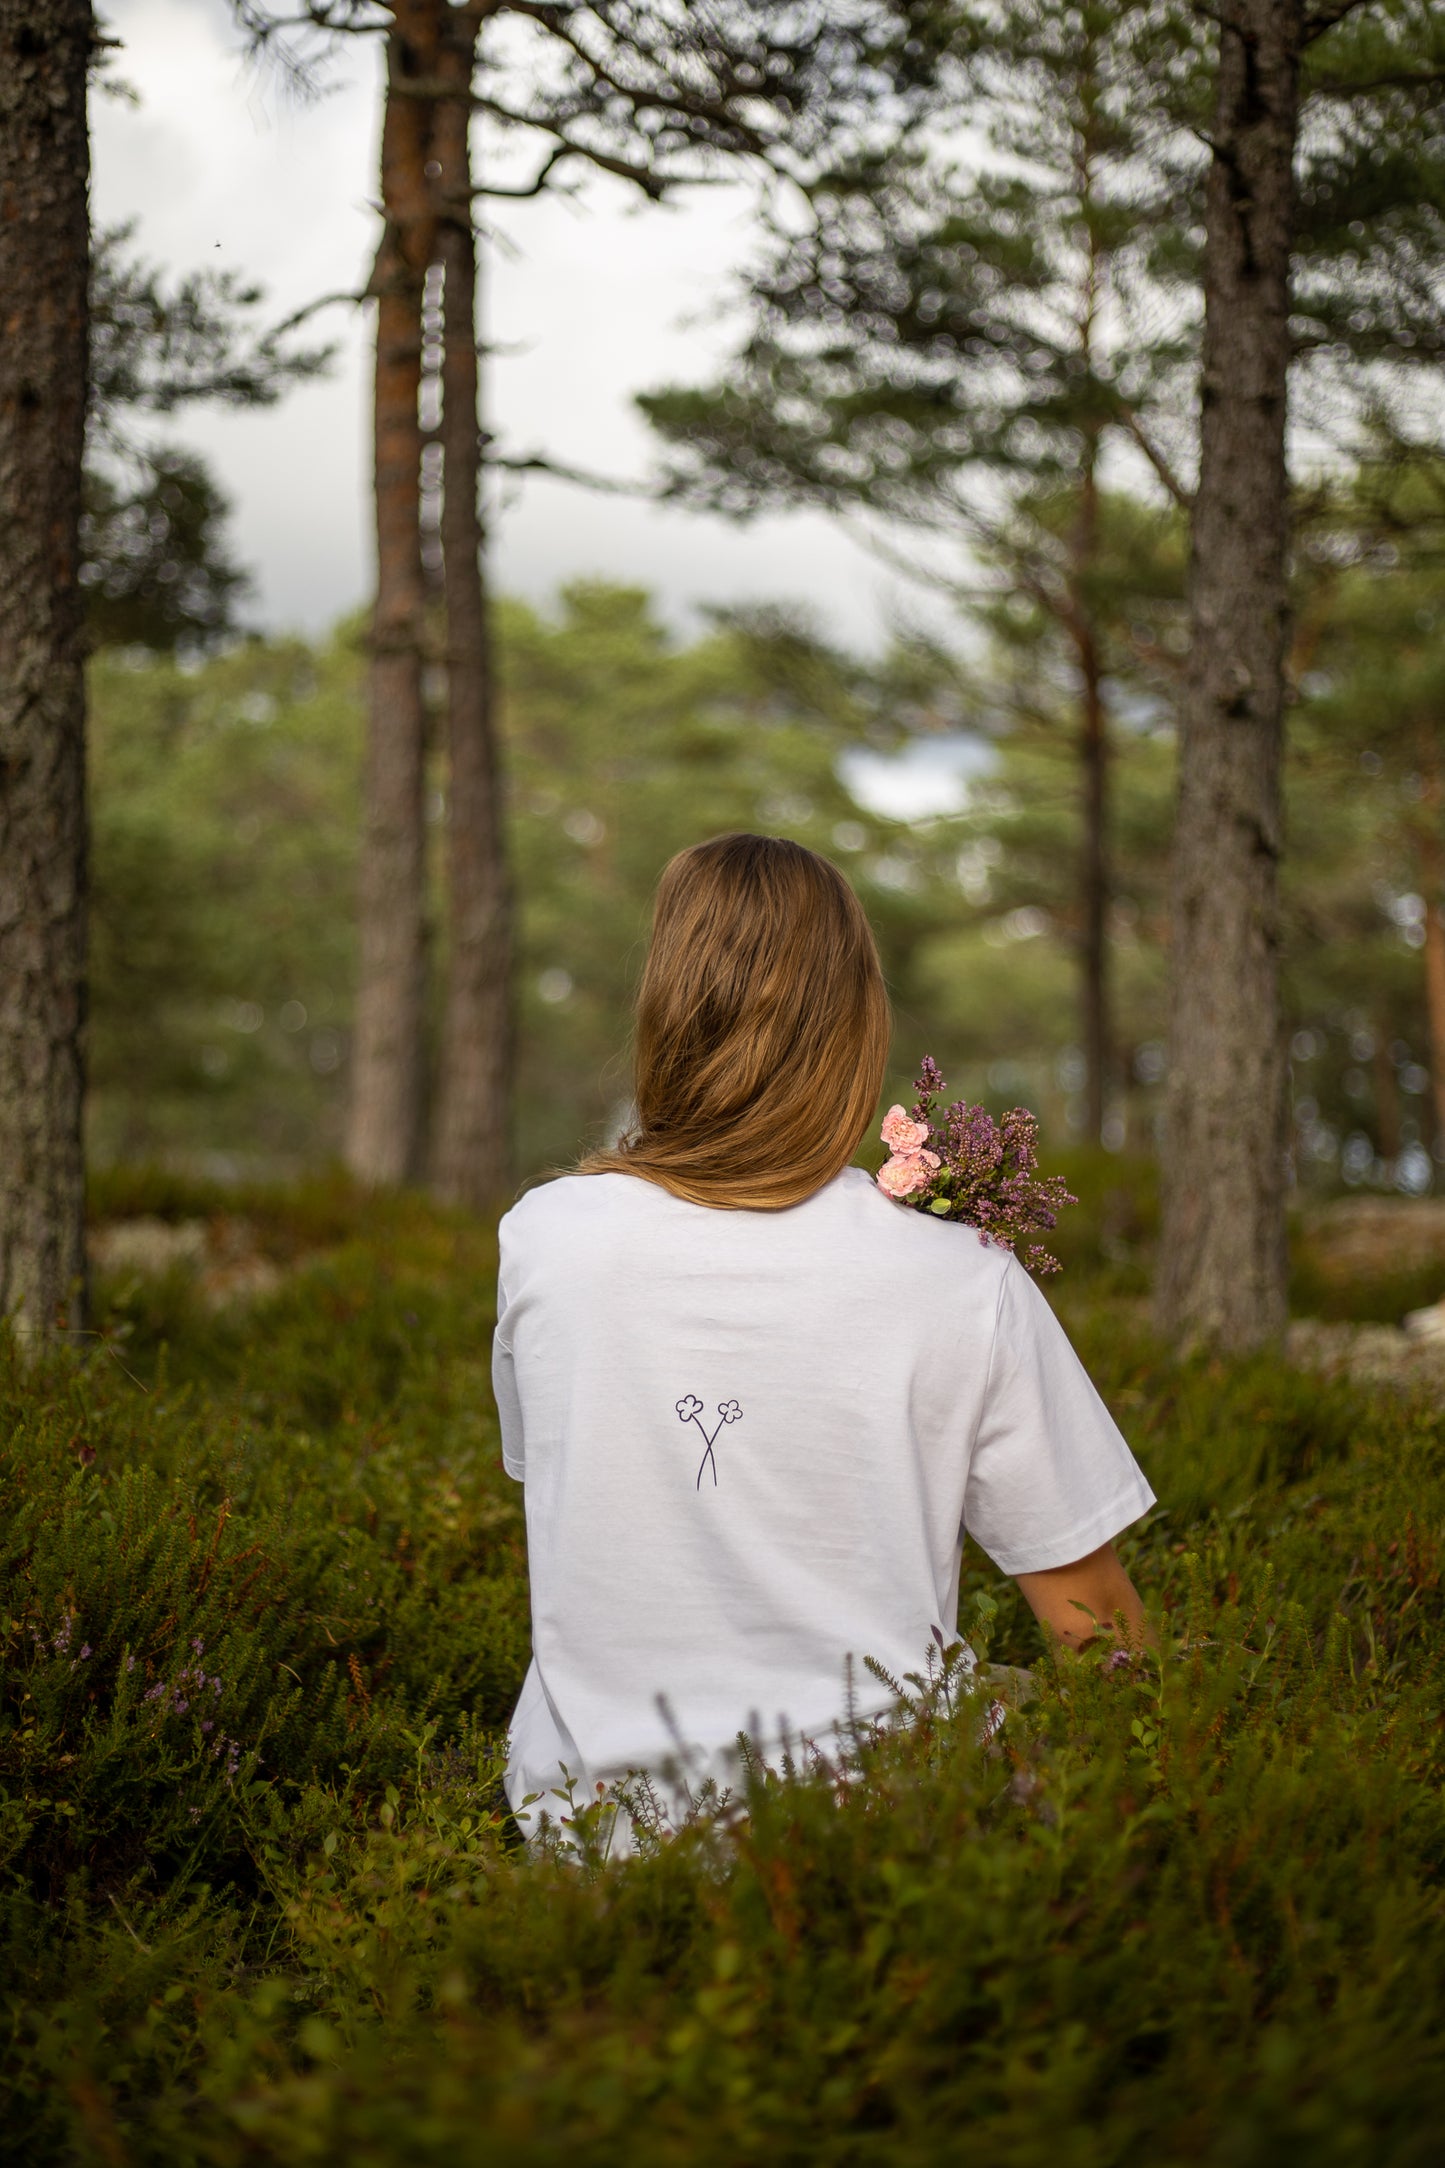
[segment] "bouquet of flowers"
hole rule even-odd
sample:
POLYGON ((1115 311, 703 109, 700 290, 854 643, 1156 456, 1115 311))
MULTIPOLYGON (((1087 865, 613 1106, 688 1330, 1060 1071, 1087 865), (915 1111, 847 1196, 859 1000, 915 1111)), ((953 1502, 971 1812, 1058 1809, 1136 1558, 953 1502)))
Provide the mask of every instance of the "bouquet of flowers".
MULTIPOLYGON (((916 1085, 919 1096, 910 1113, 898 1104, 890 1108, 879 1132, 891 1155, 877 1176, 878 1186, 893 1200, 975 1228, 981 1241, 1015 1251, 1025 1236, 1054 1229, 1061 1207, 1077 1202, 1060 1177, 1036 1176, 1037 1121, 1026 1109, 1014 1108, 997 1124, 984 1108, 958 1101, 938 1112, 946 1082, 931 1057, 924 1058, 916 1085)), ((1021 1261, 1040 1275, 1060 1270, 1057 1259, 1035 1242, 1021 1261)))

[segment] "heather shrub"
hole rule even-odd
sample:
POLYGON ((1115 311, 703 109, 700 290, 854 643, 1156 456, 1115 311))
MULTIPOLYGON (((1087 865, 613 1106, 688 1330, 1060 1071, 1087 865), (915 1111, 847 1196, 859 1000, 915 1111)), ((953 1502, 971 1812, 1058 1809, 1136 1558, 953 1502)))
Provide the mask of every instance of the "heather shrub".
POLYGON ((1055 1655, 985 1557, 967 1551, 960 1622, 989 1663, 1031 1665, 1037 1693, 989 1739, 980 1695, 934 1659, 892 1724, 860 1734, 834 1766, 755 1771, 744 1797, 628 1863, 608 1863, 600 1820, 582 1858, 514 1851, 496 1805, 501 1731, 528 1652, 519 1494, 500 1472, 486 1373, 494 1254, 487 1231, 413 1203, 367 1204, 338 1184, 232 1198, 134 1176, 124 1202, 161 1218, 243 1214, 286 1276, 264 1301, 212 1315, 185 1274, 103 1288, 98 1352, 1 1377, 0 1970, 7 2142, 28 2163, 482 2163, 779 2161, 908 2164, 945 2150, 1008 2168, 1110 2168, 1155 2159, 1258 2168, 1305 2156, 1330 2168, 1432 2162, 1445 2099, 1441 1525, 1445 1525, 1445 1439, 1437 1410, 1258 1359, 1170 1359, 1151 1342, 1115 1264, 1070 1262, 1059 1291, 1072 1329, 1162 1502, 1122 1549, 1159 1618, 1160 1652, 1123 1663, 1055 1655))
POLYGON ((244 1314, 208 1319, 182 1277, 101 1293, 101 1344, 81 1367, 61 1355, 39 1372, 0 1367, 0 1780, 9 1796, 0 1842, 12 1870, 53 1898, 77 1876, 112 1894, 143 1887, 182 1897, 194 1877, 255 1879, 246 1830, 302 1785, 391 1775, 404 1765, 407 1723, 504 1722, 527 1659, 519 1500, 489 1451, 486 1360, 495 1255, 487 1241, 437 1217, 380 1208, 380 1235, 340 1245, 244 1314))

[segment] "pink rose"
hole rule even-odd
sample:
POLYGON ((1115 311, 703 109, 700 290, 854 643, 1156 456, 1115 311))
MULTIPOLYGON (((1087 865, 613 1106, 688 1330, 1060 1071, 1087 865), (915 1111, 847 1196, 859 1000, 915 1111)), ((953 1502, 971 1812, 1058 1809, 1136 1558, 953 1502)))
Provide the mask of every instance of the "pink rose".
POLYGON ((925 1151, 893 1156, 888 1160, 877 1176, 878 1185, 891 1199, 900 1200, 927 1186, 940 1162, 937 1155, 925 1151))
POLYGON ((888 1111, 881 1126, 880 1137, 892 1153, 905 1157, 917 1154, 928 1142, 930 1132, 927 1123, 911 1120, 901 1105, 894 1104, 888 1111))

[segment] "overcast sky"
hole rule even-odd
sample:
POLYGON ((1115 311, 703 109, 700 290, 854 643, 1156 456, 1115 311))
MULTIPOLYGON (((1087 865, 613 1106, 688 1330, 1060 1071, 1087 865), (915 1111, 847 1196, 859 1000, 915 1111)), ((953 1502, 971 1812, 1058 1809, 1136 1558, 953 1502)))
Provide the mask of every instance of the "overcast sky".
MULTIPOLYGON (((94 100, 94 212, 98 223, 137 220, 137 245, 171 272, 224 264, 263 280, 275 315, 364 281, 374 248, 379 55, 376 40, 360 41, 333 68, 331 96, 297 105, 274 75, 244 61, 226 0, 108 0, 108 24, 125 43, 116 68, 141 96, 139 107, 94 100)), ((673 210, 639 205, 620 182, 592 182, 581 205, 557 200, 505 207, 504 227, 516 253, 488 252, 485 334, 508 350, 492 366, 488 419, 510 446, 622 475, 643 475, 651 457, 649 434, 630 408, 633 392, 668 381, 704 380, 728 348, 727 329, 709 318, 749 245, 747 202, 740 190, 694 192, 673 210)), ((529 480, 498 526, 495 564, 500 587, 544 604, 566 580, 598 575, 648 586, 673 625, 686 629, 698 604, 762 599, 808 603, 827 630, 857 646, 874 645, 900 613, 936 621, 934 610, 832 523, 814 514, 769 518, 742 530, 715 518, 589 494, 554 482, 529 480)), ((234 541, 257 581, 256 617, 268 628, 317 632, 367 598, 371 581, 367 324, 356 310, 335 309, 319 321, 342 347, 332 376, 259 413, 188 412, 169 428, 206 453, 235 506, 234 541)))

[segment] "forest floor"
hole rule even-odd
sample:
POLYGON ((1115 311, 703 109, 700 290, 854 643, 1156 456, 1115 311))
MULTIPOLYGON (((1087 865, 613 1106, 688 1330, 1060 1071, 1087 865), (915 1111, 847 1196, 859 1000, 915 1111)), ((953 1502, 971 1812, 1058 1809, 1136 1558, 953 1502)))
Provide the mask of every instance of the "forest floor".
POLYGON ((583 1859, 510 1852, 494 1800, 499 1741, 528 1653, 520 1497, 501 1472, 487 1380, 495 1249, 490 1229, 411 1200, 362 1201, 336 1180, 232 1195, 150 1174, 113 1175, 96 1195, 97 1338, 89 1358, 0 1371, 0 2069, 7 2146, 27 2164, 449 2163, 908 2163, 957 2147, 1001 2168, 1118 2168, 1147 2159, 1258 2168, 1433 2163, 1445 2098, 1441 1529, 1445 1527, 1445 1416, 1433 1349, 1399 1322, 1445 1291, 1445 1223, 1436 1207, 1351 1198, 1299 1218, 1290 1357, 1176 1359, 1150 1339, 1143 1308, 1148 1206, 1107 1198, 1066 1256, 1060 1308, 1162 1501, 1122 1548, 1161 1622, 1161 1651, 1119 1667, 1046 1651, 1012 1586, 969 1547, 959 1625, 993 1663, 1031 1665, 1038 1692, 991 1743, 961 1681, 921 1670, 892 1723, 859 1735, 834 1765, 758 1776, 745 1797, 629 1863, 608 1863, 583 1816, 583 1859), (1362 1372, 1369 1348, 1391 1350, 1388 1390, 1362 1372))

